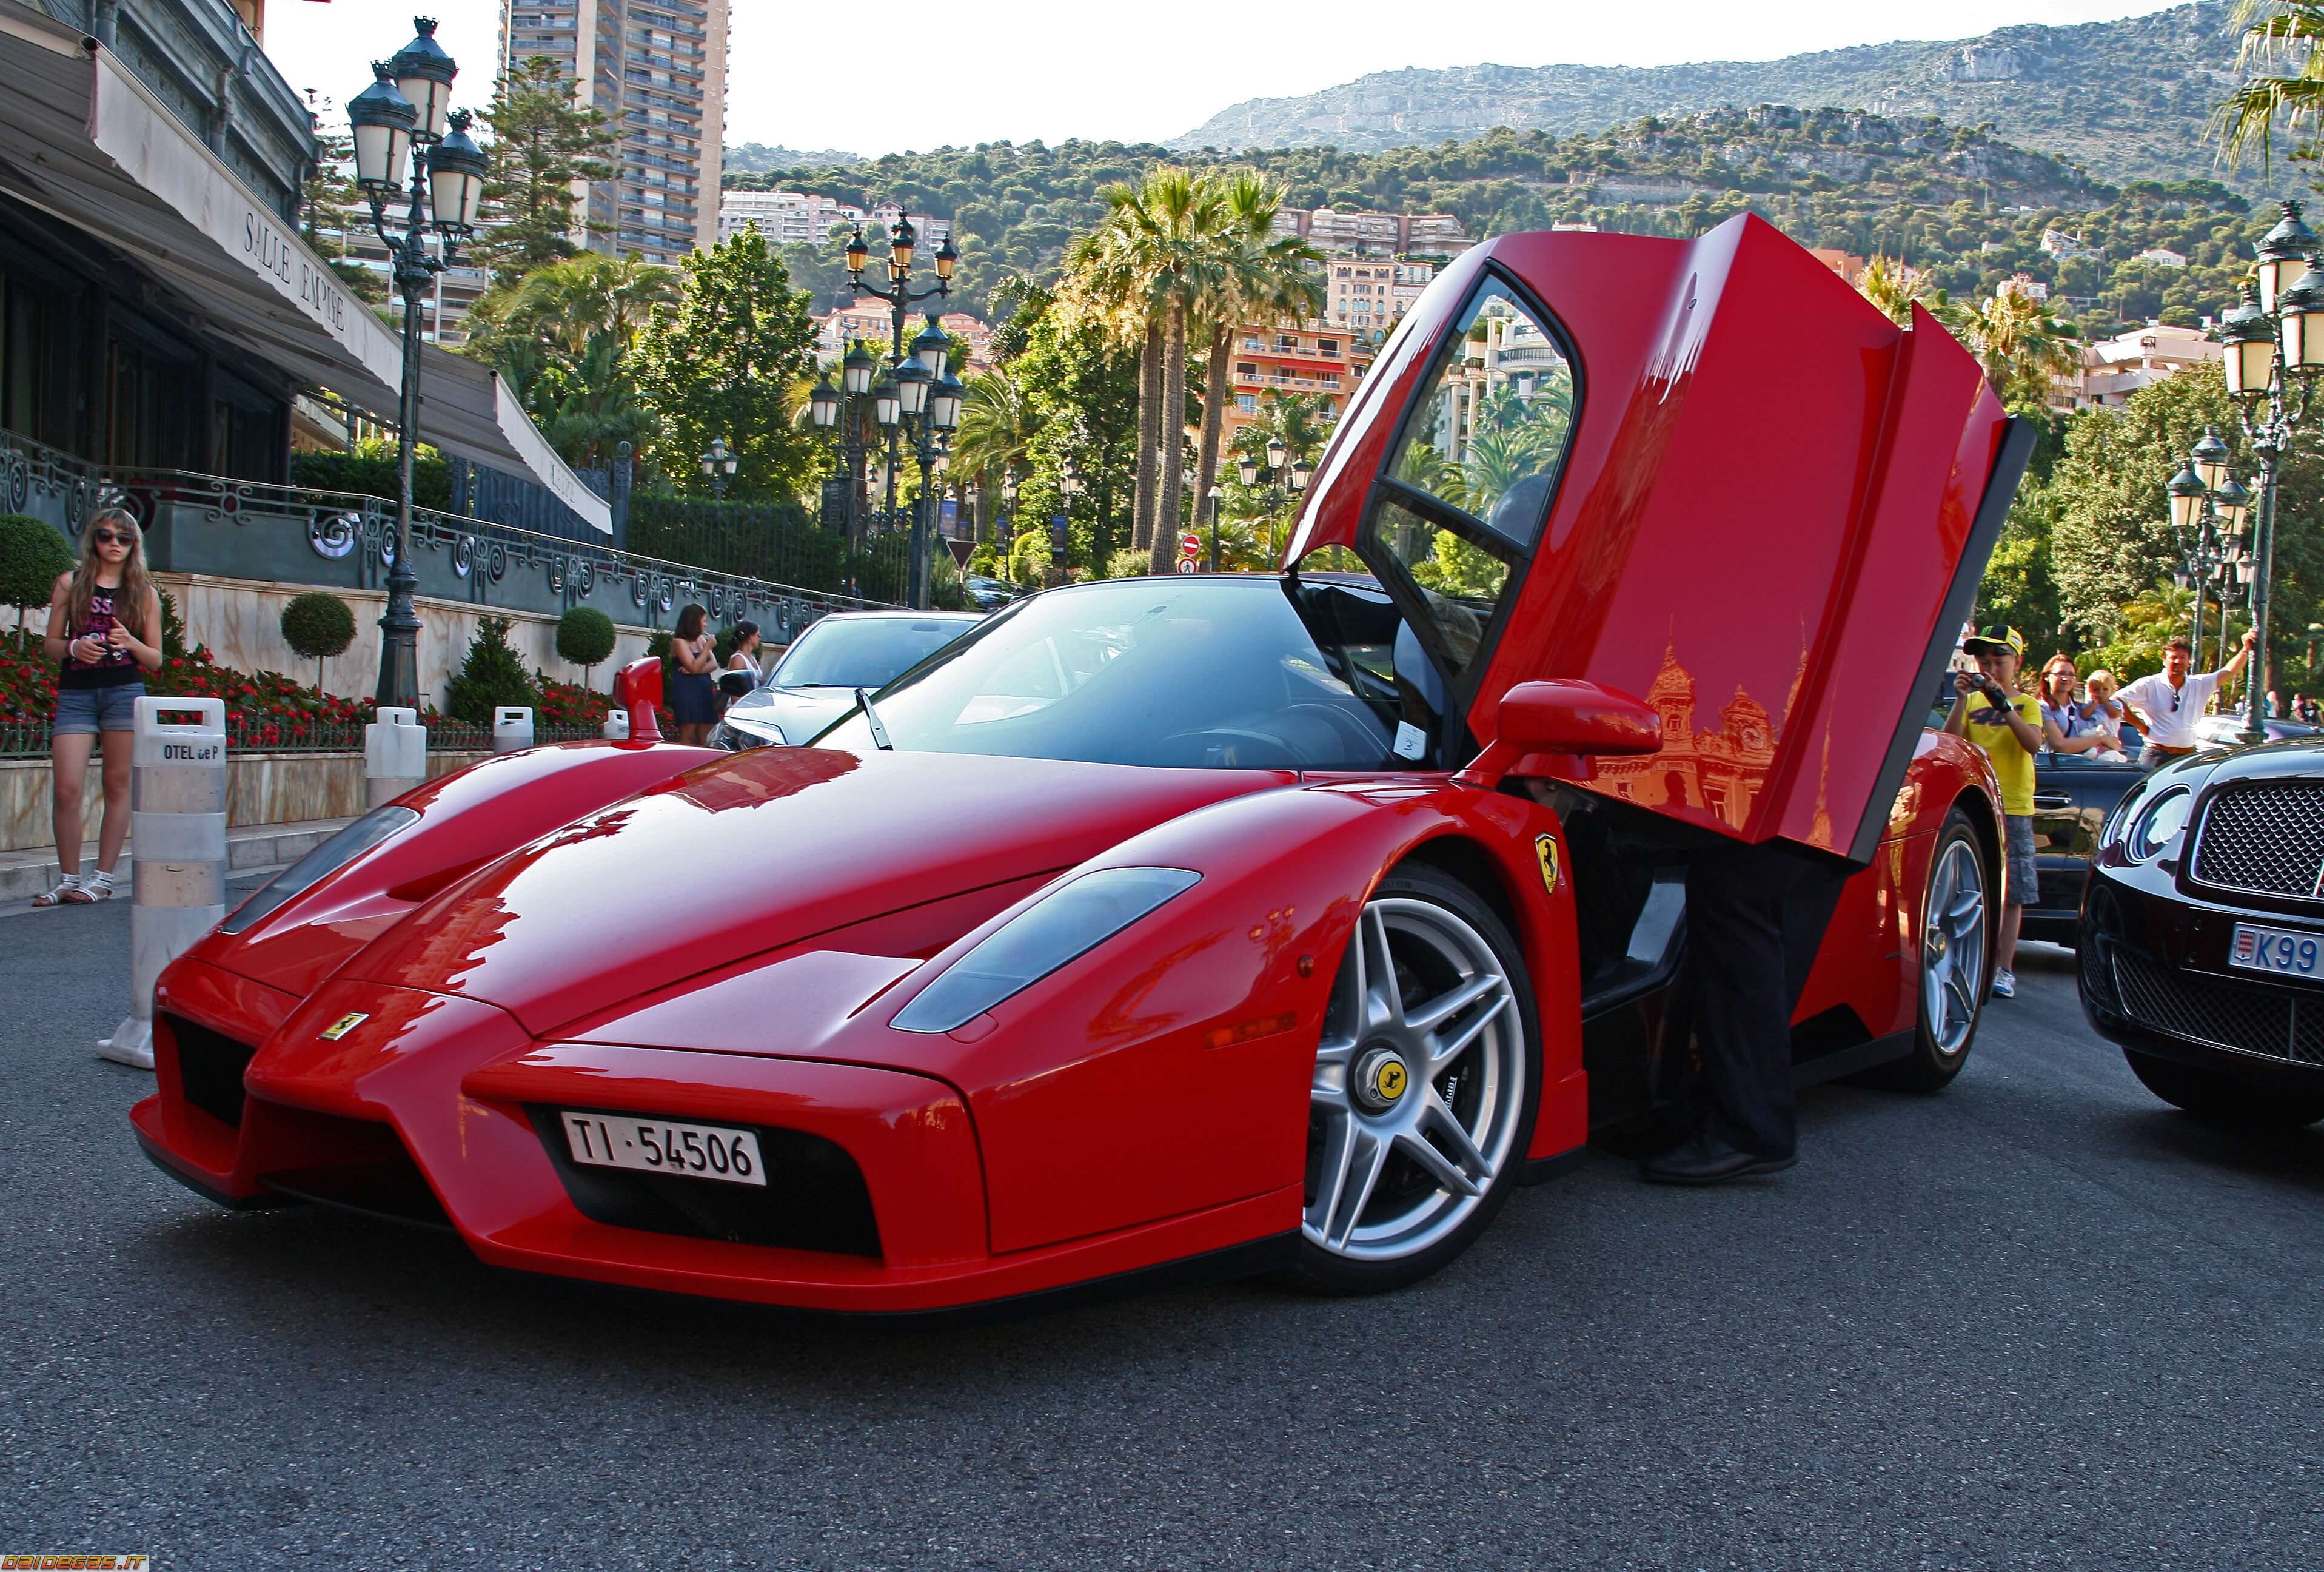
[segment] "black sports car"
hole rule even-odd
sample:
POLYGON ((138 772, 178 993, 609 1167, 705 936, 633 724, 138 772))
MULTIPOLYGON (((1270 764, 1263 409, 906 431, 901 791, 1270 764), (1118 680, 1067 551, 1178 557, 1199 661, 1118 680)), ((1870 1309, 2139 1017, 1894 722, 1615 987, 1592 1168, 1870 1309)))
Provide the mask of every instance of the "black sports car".
POLYGON ((2208 1121, 2239 1129, 2298 1127, 2324 1118, 2324 739, 2299 739, 2191 757, 2155 771, 2126 794, 2102 828, 2084 899, 2078 972, 2083 1006, 2094 1028, 2122 1047, 2135 1073, 2156 1096, 2208 1121))
POLYGON ((2084 755, 2055 754, 2046 751, 2037 756, 2034 822, 2039 885, 2035 901, 2026 906, 2021 927, 2022 938, 2076 946, 2087 874, 2107 819, 2123 796, 2146 776, 2137 763, 2098 761, 2084 755))

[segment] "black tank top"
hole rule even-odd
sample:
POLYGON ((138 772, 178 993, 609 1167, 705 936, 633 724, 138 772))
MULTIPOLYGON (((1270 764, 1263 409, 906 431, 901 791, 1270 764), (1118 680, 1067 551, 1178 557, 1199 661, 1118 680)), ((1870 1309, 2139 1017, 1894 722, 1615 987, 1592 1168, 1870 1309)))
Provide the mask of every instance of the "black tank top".
MULTIPOLYGON (((106 646, 96 662, 81 662, 69 652, 60 669, 59 682, 61 689, 91 689, 110 687, 142 680, 142 672, 129 651, 106 646)), ((85 626, 69 629, 69 641, 88 635, 104 642, 117 623, 114 609, 114 592, 98 586, 93 587, 85 626)))

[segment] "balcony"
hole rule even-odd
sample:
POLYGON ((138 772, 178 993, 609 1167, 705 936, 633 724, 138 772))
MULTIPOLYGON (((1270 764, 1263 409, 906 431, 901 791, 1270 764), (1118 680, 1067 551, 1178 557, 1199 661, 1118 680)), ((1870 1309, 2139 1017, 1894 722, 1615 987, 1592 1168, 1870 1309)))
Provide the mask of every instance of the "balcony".
POLYGON ((306 172, 317 154, 310 115, 301 96, 288 85, 226 0, 28 0, 35 9, 95 37, 154 93, 181 124, 216 153, 279 216, 296 222, 306 172))

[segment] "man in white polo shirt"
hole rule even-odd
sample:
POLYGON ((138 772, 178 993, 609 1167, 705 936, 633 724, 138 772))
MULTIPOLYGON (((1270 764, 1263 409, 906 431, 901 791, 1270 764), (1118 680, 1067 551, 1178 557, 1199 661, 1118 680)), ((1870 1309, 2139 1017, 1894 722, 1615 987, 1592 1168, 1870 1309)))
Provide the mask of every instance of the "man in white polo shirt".
POLYGON ((2163 669, 2120 689, 2117 698, 2135 713, 2146 734, 2138 762, 2149 769, 2197 751, 2196 726, 2221 682, 2236 674, 2248 660, 2256 639, 2255 631, 2247 631, 2236 655, 2217 671, 2206 674, 2191 673, 2192 650, 2185 638, 2174 638, 2165 646, 2163 669))

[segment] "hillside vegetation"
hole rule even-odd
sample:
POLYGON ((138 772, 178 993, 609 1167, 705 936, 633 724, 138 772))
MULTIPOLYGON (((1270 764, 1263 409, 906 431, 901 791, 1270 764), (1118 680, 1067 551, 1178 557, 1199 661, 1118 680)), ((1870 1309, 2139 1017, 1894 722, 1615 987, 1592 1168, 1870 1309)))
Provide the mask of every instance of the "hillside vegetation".
POLYGON ((1248 100, 1226 109, 1170 144, 1180 151, 1329 144, 1357 152, 1466 138, 1499 126, 1572 135, 1653 115, 1669 116, 1764 102, 1856 107, 1892 116, 1929 116, 1964 126, 1988 123, 2006 141, 2064 157, 2108 180, 2222 178, 2256 191, 2259 171, 2222 172, 2201 133, 2213 106, 2236 80, 2237 33, 2227 0, 2202 0, 2144 16, 2075 26, 2014 25, 1969 41, 1890 42, 1755 62, 1703 62, 1648 69, 1482 64, 1450 69, 1383 72, 1305 97, 1248 100))
MULTIPOLYGON (((1474 236, 1575 221, 1632 233, 1692 236, 1743 210, 1756 211, 1807 245, 1903 258, 1958 294, 1983 292, 2020 272, 2077 299, 2085 332, 2158 316, 2186 322, 2228 301, 2240 267, 2232 257, 2259 227, 2245 197, 2212 180, 2100 182, 2061 159, 1934 120, 1764 106, 1674 118, 1651 118, 1578 136, 1502 130, 1464 143, 1359 153, 1317 146, 1190 156, 1122 143, 1000 143, 728 178, 729 187, 805 189, 864 206, 885 197, 955 222, 962 254, 956 302, 982 314, 992 283, 1014 272, 1043 277, 1056 268, 1067 243, 1103 217, 1102 189, 1162 162, 1253 166, 1287 186, 1289 206, 1454 212, 1474 236), (2072 234, 2100 256, 2053 257, 2040 244, 2049 229, 2072 234), (2184 270, 2129 260, 2158 245, 2188 256, 2184 270)), ((829 305, 846 299, 837 244, 788 248, 793 277, 829 305)))

